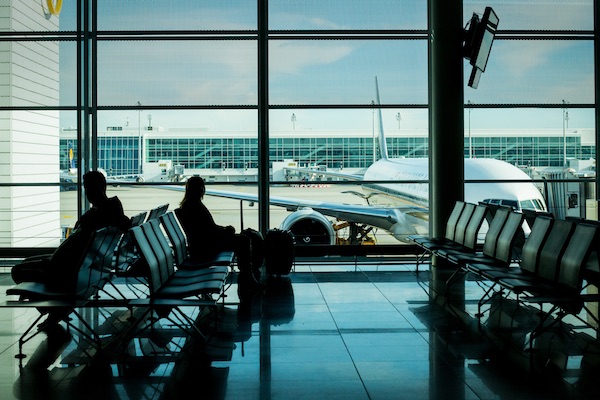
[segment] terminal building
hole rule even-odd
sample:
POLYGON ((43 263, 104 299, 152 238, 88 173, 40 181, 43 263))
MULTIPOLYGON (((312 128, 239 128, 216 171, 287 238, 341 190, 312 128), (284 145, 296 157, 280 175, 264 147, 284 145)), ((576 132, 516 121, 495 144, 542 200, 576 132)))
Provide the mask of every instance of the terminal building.
MULTIPOLYGON (((218 131, 205 128, 174 128, 150 126, 135 127, 123 126, 112 126, 98 132, 98 165, 110 176, 141 176, 145 182, 157 178, 157 165, 162 161, 168 161, 171 168, 178 165, 185 170, 184 175, 200 175, 211 181, 257 181, 258 171, 258 141, 256 132, 230 131, 218 131)), ((595 159, 595 138, 593 129, 539 129, 535 130, 473 130, 470 137, 464 137, 465 157, 498 159, 523 168, 563 167, 566 147, 566 158, 586 161, 595 159)), ((323 130, 272 131, 269 138, 269 160, 271 169, 274 163, 292 160, 303 166, 321 166, 330 170, 344 170, 354 172, 365 169, 380 157, 372 132, 323 130)), ((424 158, 429 156, 428 130, 407 130, 391 129, 385 131, 389 157, 424 158)), ((76 151, 76 130, 62 128, 60 140, 60 159, 61 169, 65 170, 72 166, 71 150, 76 151)))

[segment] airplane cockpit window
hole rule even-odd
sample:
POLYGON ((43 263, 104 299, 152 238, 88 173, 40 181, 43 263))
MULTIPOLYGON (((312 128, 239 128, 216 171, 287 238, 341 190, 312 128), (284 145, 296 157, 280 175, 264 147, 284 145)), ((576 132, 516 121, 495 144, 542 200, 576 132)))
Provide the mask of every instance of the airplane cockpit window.
POLYGON ((525 210, 537 210, 537 209, 533 201, 534 200, 524 200, 520 201, 521 208, 525 210))
POLYGON ((518 201, 517 200, 499 199, 486 199, 482 202, 488 204, 497 205, 510 206, 515 210, 520 211, 524 209, 540 211, 546 211, 544 206, 542 202, 538 199, 530 199, 518 201))
POLYGON ((505 206, 509 206, 516 210, 520 209, 519 208, 519 202, 515 200, 501 200, 501 205, 505 206))
POLYGON ((500 200, 498 199, 484 199, 483 202, 484 203, 496 205, 500 205, 500 200))
POLYGON ((527 199, 529 200, 524 200, 520 201, 521 210, 522 209, 532 210, 539 211, 546 211, 544 206, 540 200, 538 199, 527 199))

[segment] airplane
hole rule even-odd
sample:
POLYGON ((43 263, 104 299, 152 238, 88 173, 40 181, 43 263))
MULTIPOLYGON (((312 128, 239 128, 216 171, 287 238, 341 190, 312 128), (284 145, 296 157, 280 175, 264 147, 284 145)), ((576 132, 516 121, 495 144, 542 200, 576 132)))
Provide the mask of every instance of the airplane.
MULTIPOLYGON (((366 193, 352 192, 365 200, 367 204, 346 204, 324 201, 304 200, 270 195, 269 204, 285 208, 291 212, 281 223, 280 229, 289 230, 294 234, 297 244, 340 244, 336 230, 350 226, 350 238, 340 243, 357 244, 371 243, 370 232, 373 228, 383 229, 401 242, 407 242, 407 237, 416 234, 426 234, 428 229, 428 158, 388 158, 381 112, 379 108, 379 145, 381 158, 368 167, 362 175, 290 167, 285 169, 334 177, 350 181, 365 182, 362 187, 366 193), (373 204, 384 196, 388 201, 378 202, 385 205, 373 204)), ((526 173, 515 166, 497 159, 468 158, 464 160, 464 180, 502 181, 485 183, 466 183, 464 200, 468 202, 509 205, 517 210, 528 209, 547 211, 545 199, 526 173)), ((258 203, 258 195, 229 191, 207 189, 206 195, 258 203)), ((378 83, 376 77, 376 93, 378 105, 380 104, 378 83)), ((180 185, 173 190, 185 190, 180 185)))

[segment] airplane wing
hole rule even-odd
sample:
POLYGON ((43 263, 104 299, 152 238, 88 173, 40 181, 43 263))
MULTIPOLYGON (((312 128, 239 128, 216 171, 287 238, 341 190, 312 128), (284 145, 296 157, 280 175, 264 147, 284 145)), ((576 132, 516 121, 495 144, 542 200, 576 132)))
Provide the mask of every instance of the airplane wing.
MULTIPOLYGON (((324 215, 342 220, 371 226, 386 230, 400 241, 404 241, 405 237, 419 232, 417 230, 406 228, 416 224, 421 225, 427 222, 428 216, 428 210, 423 207, 414 206, 396 207, 380 207, 369 205, 350 204, 322 201, 298 199, 280 196, 270 196, 270 205, 282 207, 291 212, 309 209, 324 215)), ((211 189, 207 188, 206 195, 258 203, 258 198, 256 194, 211 189)), ((174 190, 185 191, 183 186, 158 186, 163 189, 168 188, 174 190)))

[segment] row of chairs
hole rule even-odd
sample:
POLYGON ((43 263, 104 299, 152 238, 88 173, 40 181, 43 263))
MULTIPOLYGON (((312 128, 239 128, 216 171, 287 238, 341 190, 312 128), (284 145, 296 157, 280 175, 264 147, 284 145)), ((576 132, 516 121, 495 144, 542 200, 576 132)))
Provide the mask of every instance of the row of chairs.
MULTIPOLYGON (((518 263, 522 255, 522 248, 525 240, 524 217, 522 213, 512 211, 503 207, 493 211, 487 210, 491 215, 491 220, 483 241, 482 250, 479 252, 474 249, 469 249, 465 251, 460 251, 441 249, 434 254, 457 266, 456 272, 446 281, 448 288, 460 277, 470 272, 477 273, 479 269, 486 265, 495 268, 506 269, 512 264, 518 263)), ((479 204, 476 208, 486 210, 487 206, 479 204)))
POLYGON ((230 265, 233 260, 233 254, 228 261, 223 260, 220 264, 203 264, 197 268, 178 268, 182 261, 177 254, 177 243, 169 240, 165 233, 172 230, 173 226, 167 223, 174 213, 170 212, 157 219, 153 219, 131 229, 131 234, 148 268, 147 282, 149 291, 147 297, 141 301, 132 302, 136 306, 145 306, 146 316, 153 312, 154 321, 156 317, 166 319, 187 333, 203 340, 206 339, 205 334, 198 328, 197 321, 192 320, 189 315, 181 308, 191 306, 198 307, 199 311, 206 308, 212 309, 211 315, 215 315, 217 303, 220 299, 224 299, 230 265), (171 313, 177 314, 178 318, 172 318, 171 313))
POLYGON ((482 307, 493 298, 513 297, 519 304, 536 304, 540 311, 540 319, 529 336, 529 345, 533 345, 533 339, 557 323, 562 323, 565 316, 571 315, 588 325, 598 330, 598 317, 589 307, 589 302, 598 303, 598 296, 586 293, 586 288, 591 284, 598 285, 597 275, 598 267, 598 222, 586 220, 556 220, 549 215, 538 215, 534 218, 528 218, 522 213, 503 208, 484 210, 486 205, 476 205, 458 201, 455 206, 447 225, 445 238, 431 239, 425 236, 414 236, 412 240, 430 256, 434 255, 456 265, 456 270, 446 283, 448 292, 457 280, 469 272, 487 285, 478 305, 479 322, 484 315, 482 307), (481 250, 477 250, 471 241, 463 239, 472 235, 473 231, 482 225, 482 212, 488 216, 489 226, 481 250), (579 316, 584 308, 592 322, 579 316), (549 309, 544 312, 543 305, 549 305, 549 309))
POLYGON ((58 291, 41 282, 22 282, 7 289, 6 294, 10 296, 17 296, 17 300, 8 300, 0 305, 15 308, 36 308, 39 313, 38 317, 30 323, 19 339, 19 349, 18 358, 24 358, 23 349, 24 344, 32 339, 42 331, 42 327, 50 321, 52 312, 75 317, 65 319, 68 328, 75 330, 98 347, 102 344, 100 336, 96 334, 93 328, 80 313, 81 309, 95 306, 107 284, 111 283, 114 276, 114 268, 115 250, 123 234, 120 230, 115 227, 101 229, 95 232, 85 245, 82 257, 78 262, 79 268, 75 284, 70 290, 58 291), (78 326, 78 322, 85 327, 86 332, 78 326))
POLYGON ((593 283, 586 278, 586 270, 598 268, 598 225, 592 221, 580 222, 565 220, 558 220, 548 217, 537 217, 523 246, 520 261, 511 268, 501 268, 491 265, 473 263, 468 265, 468 270, 489 283, 489 287, 480 300, 478 306, 478 315, 482 315, 482 306, 491 300, 494 294, 513 295, 519 304, 535 304, 539 309, 540 320, 530 335, 529 342, 530 348, 535 338, 554 325, 562 322, 567 315, 571 315, 590 327, 598 329, 598 316, 589 307, 590 302, 598 304, 598 296, 586 294, 586 288, 593 283), (587 314, 585 318, 578 316, 584 308, 587 314), (543 305, 550 305, 549 310, 543 311, 543 305), (555 318, 547 325, 551 317, 555 318))
POLYGON ((147 289, 145 295, 131 302, 129 306, 141 308, 145 311, 136 317, 138 321, 146 321, 146 324, 139 324, 136 329, 132 329, 128 336, 134 337, 138 332, 149 328, 154 330, 154 322, 160 319, 165 319, 191 336, 205 341, 206 336, 198 327, 198 321, 192 321, 189 310, 184 312, 183 307, 196 307, 200 316, 202 308, 211 310, 203 316, 216 315, 215 309, 218 301, 225 298, 225 293, 229 285, 228 277, 234 261, 234 253, 230 251, 219 252, 211 261, 197 262, 189 258, 187 238, 174 211, 168 211, 168 203, 157 207, 149 212, 147 218, 132 218, 132 225, 129 232, 122 238, 127 247, 127 262, 119 265, 116 274, 127 279, 133 278, 147 289))
POLYGON ((421 248, 421 253, 417 255, 416 266, 418 273, 419 265, 430 260, 434 253, 446 249, 461 250, 465 252, 475 252, 478 242, 478 235, 484 222, 490 217, 490 209, 483 205, 477 205, 461 201, 457 201, 449 218, 446 225, 445 236, 440 238, 429 237, 428 235, 412 235, 407 238, 421 248))
POLYGON ((215 295, 223 299, 226 280, 233 262, 233 252, 224 252, 211 263, 206 262, 195 263, 188 258, 185 239, 184 235, 173 212, 169 212, 157 219, 150 220, 137 227, 132 228, 130 234, 148 268, 147 282, 150 290, 149 296, 155 299, 164 298, 182 298, 189 297, 187 293, 197 293, 197 297, 205 297, 215 295), (196 285, 200 281, 204 285, 196 285))
POLYGON ((196 336, 204 337, 181 310, 181 306, 215 307, 217 301, 224 297, 228 273, 233 261, 233 253, 223 253, 211 263, 196 265, 187 259, 187 244, 185 236, 173 212, 166 212, 168 205, 158 207, 158 212, 141 213, 133 217, 131 230, 124 234, 116 228, 105 228, 95 232, 87 244, 80 261, 76 287, 70 292, 58 292, 39 282, 24 282, 7 289, 7 296, 17 296, 17 300, 9 300, 1 305, 9 307, 35 308, 41 313, 28 327, 19 340, 19 356, 24 357, 22 351, 23 345, 37 335, 44 323, 43 318, 58 310, 67 311, 77 318, 66 319, 67 326, 78 331, 98 348, 102 347, 101 337, 80 313, 80 309, 108 307, 145 310, 136 318, 139 323, 129 331, 129 336, 151 325, 142 325, 141 320, 154 321, 156 316, 169 319, 179 327, 196 336), (129 278, 126 272, 141 259, 143 266, 137 270, 136 283, 142 283, 144 296, 128 291, 120 291, 118 277, 129 278), (179 314, 177 319, 170 319, 171 312, 179 314), (147 213, 154 217, 145 219, 147 213), (84 333, 80 326, 87 328, 84 333), (144 318, 152 314, 153 318, 144 318))

